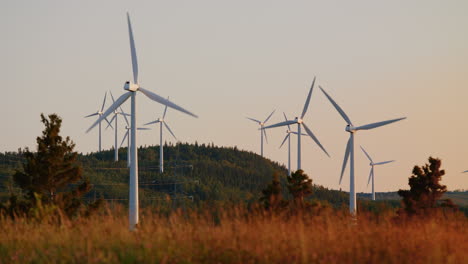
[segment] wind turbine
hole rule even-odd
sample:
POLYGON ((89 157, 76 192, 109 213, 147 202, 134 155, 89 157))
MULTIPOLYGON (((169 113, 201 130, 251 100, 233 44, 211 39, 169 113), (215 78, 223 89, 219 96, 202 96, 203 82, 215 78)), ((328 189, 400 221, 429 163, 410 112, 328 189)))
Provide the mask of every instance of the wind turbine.
POLYGON ((265 127, 263 127, 263 129, 267 129, 277 127, 285 126, 293 124, 297 124, 298 126, 297 135, 298 133, 298 145, 297 170, 300 170, 302 168, 301 165, 301 126, 303 126, 308 135, 312 138, 319 147, 324 151, 327 156, 329 156, 328 152, 325 149, 322 145, 317 138, 304 122, 303 119, 308 109, 314 85, 316 78, 314 77, 310 90, 303 109, 302 113, 300 117, 296 117, 295 120, 289 120, 275 124, 265 127))
POLYGON ((331 97, 327 94, 323 88, 319 86, 322 91, 331 103, 346 122, 347 124, 345 131, 350 132, 350 137, 347 144, 339 183, 341 184, 343 174, 349 157, 350 159, 350 200, 349 204, 350 212, 353 216, 357 213, 356 194, 355 190, 354 167, 354 135, 357 131, 362 130, 367 130, 372 129, 402 120, 407 118, 406 117, 379 122, 369 124, 355 127, 349 118, 346 114, 331 97))
POLYGON ((138 204, 138 168, 136 126, 136 95, 139 90, 141 92, 146 96, 152 100, 192 116, 197 118, 197 116, 181 107, 148 90, 144 89, 138 82, 138 66, 135 46, 129 14, 127 12, 127 18, 129 34, 132 64, 133 74, 133 82, 127 81, 124 86, 124 90, 128 91, 119 97, 100 117, 87 131, 88 132, 98 124, 103 119, 113 112, 129 98, 131 97, 131 143, 130 158, 131 162, 130 166, 129 207, 129 225, 131 230, 134 230, 139 221, 138 214, 139 205, 138 204))
MULTIPOLYGON (((111 124, 115 119, 115 129, 114 127, 115 132, 114 149, 114 160, 117 161, 118 161, 118 148, 119 150, 118 141, 118 119, 117 117, 119 114, 124 116, 128 126, 128 121, 126 117, 127 114, 123 111, 121 107, 119 105, 120 112, 116 110, 115 109, 113 113, 114 115, 113 117, 109 123, 108 127, 112 125, 111 124)), ((114 104, 115 102, 112 92, 110 90, 110 94, 113 102, 114 104)))
MULTIPOLYGON (((167 111, 167 105, 166 105, 164 110, 163 117, 156 120, 148 123, 144 125, 147 125, 159 123, 160 123, 160 164, 159 169, 160 167, 160 173, 163 173, 164 169, 163 164, 163 124, 173 137, 177 140, 176 136, 174 134, 165 120, 165 118, 167 111)), ((169 100, 169 97, 166 99, 169 100)))
POLYGON ((275 111, 274 109, 271 114, 262 122, 256 119, 251 118, 249 117, 245 117, 248 119, 259 124, 260 125, 261 143, 261 155, 263 158, 263 139, 265 135, 265 139, 267 142, 268 143, 266 132, 267 131, 263 130, 264 126, 266 123, 271 117, 275 111))
MULTIPOLYGON (((96 112, 86 116, 84 117, 87 118, 93 116, 99 116, 98 121, 101 116, 102 116, 105 105, 107 94, 107 92, 105 92, 105 95, 103 101, 102 106, 100 110, 98 109, 96 112)), ((99 147, 98 149, 100 153, 102 149, 101 146, 101 131, 102 131, 101 127, 101 123, 99 120, 99 147)), ((109 121, 106 119, 105 119, 108 124, 110 125, 109 121)))
POLYGON ((396 161, 395 160, 380 162, 374 163, 371 157, 370 156, 362 146, 361 147, 361 148, 364 153, 367 157, 369 159, 371 168, 368 180, 367 187, 372 177, 372 200, 376 201, 375 197, 374 184, 374 166, 379 165, 381 165, 389 163, 396 161))
MULTIPOLYGON (((296 134, 297 136, 297 132, 292 131, 290 126, 289 124, 287 125, 288 129, 286 131, 286 135, 279 148, 281 148, 284 144, 287 139, 288 141, 288 176, 291 176, 291 158, 290 141, 291 141, 290 134, 296 134)), ((283 113, 286 121, 288 121, 288 120, 284 112, 283 113)), ((307 135, 307 134, 302 133, 302 135, 308 136, 307 135)))

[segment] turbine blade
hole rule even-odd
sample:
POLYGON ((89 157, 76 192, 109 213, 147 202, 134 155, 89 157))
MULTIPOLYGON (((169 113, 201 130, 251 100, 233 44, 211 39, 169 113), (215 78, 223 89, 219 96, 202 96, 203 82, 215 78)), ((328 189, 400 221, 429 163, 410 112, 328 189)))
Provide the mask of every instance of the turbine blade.
MULTIPOLYGON (((298 133, 294 131, 289 132, 293 134, 295 135, 298 135, 298 133)), ((306 136, 308 136, 308 134, 302 133, 301 134, 301 135, 306 136)))
POLYGON ((389 160, 391 161, 386 161, 373 164, 375 165, 381 165, 391 163, 396 161, 394 160, 389 160))
POLYGON ((311 97, 313 89, 315 82, 316 78, 315 75, 309 92, 309 93, 304 106, 303 111, 301 115, 301 119, 305 116, 306 112, 307 112, 311 97))
POLYGON ((289 132, 285 137, 281 144, 279 148, 281 148, 286 141, 290 135, 289 132))
POLYGON ((124 143, 129 134, 129 130, 128 129, 124 136, 120 145, 121 148, 124 143))
POLYGON ((98 115, 100 113, 95 112, 97 113, 95 113, 85 116, 85 118, 98 115))
POLYGON ((267 117, 263 123, 266 123, 271 117, 276 110, 273 110, 269 116, 267 117))
POLYGON ((342 167, 342 169, 339 183, 340 185, 343 177, 343 176, 347 163, 351 149, 350 150, 351 141, 351 137, 350 137, 347 143, 346 149, 345 151, 345 155, 342 167))
POLYGON ((176 136, 174 134, 166 122, 163 122, 164 125, 173 137, 177 140, 176 136))
POLYGON ((406 117, 404 117, 402 118, 394 119, 386 121, 378 122, 365 125, 361 126, 355 128, 355 130, 366 130, 375 128, 386 125, 392 123, 402 120, 406 119, 406 117))
POLYGON ((105 119, 108 124, 106 127, 106 129, 110 127, 113 129, 113 126, 111 124, 114 120, 116 117, 116 115, 114 115, 112 119, 109 121, 108 122, 107 118, 105 119))
POLYGON ((148 125, 155 124, 160 122, 160 120, 156 120, 145 124, 143 125, 148 125))
POLYGON ((288 120, 290 121, 286 121, 275 124, 269 126, 263 127, 263 129, 267 129, 277 127, 284 126, 292 124, 295 124, 296 122, 297 121, 288 120))
POLYGON ((306 125, 307 124, 303 123, 302 124, 307 133, 315 142, 325 153, 329 158, 330 156, 326 150, 325 149, 320 142, 313 133, 306 125))
POLYGON ((104 109, 107 95, 107 91, 106 90, 105 95, 101 109, 101 113, 104 109))
POLYGON ((248 117, 245 117, 248 119, 257 123, 261 123, 261 121, 248 117))
POLYGON ((138 67, 137 58, 134 40, 129 13, 127 11, 127 18, 129 34, 130 43, 131 55, 132 62, 133 76, 133 81, 136 85, 138 82, 138 67))
POLYGON ((104 119, 110 114, 118 107, 122 104, 131 96, 132 92, 129 92, 125 93, 118 98, 116 102, 115 102, 100 116, 86 132, 87 133, 92 129, 100 122, 104 119))
POLYGON ((468 171, 468 170, 466 170, 461 173, 467 173, 468 171))
POLYGON ((367 157, 372 164, 373 162, 373 161, 370 156, 362 146, 360 146, 362 150, 367 157))
POLYGON ((151 130, 151 128, 148 128, 141 127, 137 128, 137 130, 151 130))
POLYGON ((127 126, 130 126, 129 122, 127 118, 127 116, 131 116, 131 115, 124 112, 123 111, 121 107, 119 107, 121 112, 119 113, 123 116, 124 116, 125 121, 127 126))
POLYGON ((140 91, 149 98, 152 99, 152 100, 172 108, 192 116, 196 118, 198 118, 198 116, 173 103, 158 95, 152 92, 141 87, 140 86, 139 91, 140 91))
POLYGON ((268 140, 266 132, 267 131, 263 129, 263 131, 266 143, 268 144, 268 140))
POLYGON ((373 170, 374 167, 372 166, 370 171, 368 180, 367 184, 367 188, 370 182, 372 176, 373 178, 373 172, 374 168, 373 170))
MULTIPOLYGON (((168 106, 166 105, 164 110, 163 117, 162 116, 163 120, 165 118, 168 106)), ((169 97, 167 97, 168 102, 169 101, 169 97)))
POLYGON ((348 116, 346 114, 336 102, 329 96, 321 86, 319 86, 319 87, 332 104, 342 117, 347 123, 347 124, 351 125, 352 123, 348 116))
POLYGON ((109 92, 111 96, 111 98, 114 104, 115 101, 113 95, 111 91, 109 91, 109 92))
MULTIPOLYGON (((284 112, 283 113, 285 120, 285 121, 289 121, 288 120, 284 112)), ((289 123, 287 126, 289 131, 290 130, 291 130, 289 123)))

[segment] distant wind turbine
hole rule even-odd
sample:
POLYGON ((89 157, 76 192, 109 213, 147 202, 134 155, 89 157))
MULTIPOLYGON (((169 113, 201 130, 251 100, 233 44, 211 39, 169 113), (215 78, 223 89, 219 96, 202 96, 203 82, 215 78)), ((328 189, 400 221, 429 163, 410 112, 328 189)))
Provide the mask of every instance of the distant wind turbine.
POLYGON ((263 158, 263 139, 265 135, 265 139, 267 142, 268 143, 266 132, 267 131, 263 130, 264 126, 271 117, 275 111, 274 109, 271 114, 262 122, 256 119, 248 117, 245 117, 248 119, 259 124, 260 125, 261 143, 261 155, 263 158))
POLYGON ((133 82, 127 81, 124 86, 124 90, 128 91, 119 97, 100 117, 87 131, 88 132, 96 126, 100 122, 124 103, 127 99, 131 97, 131 140, 130 149, 131 156, 129 196, 129 225, 131 230, 134 230, 139 221, 138 189, 138 170, 137 145, 136 128, 137 130, 136 121, 136 95, 139 90, 141 92, 146 96, 152 100, 192 116, 197 118, 197 116, 181 107, 148 90, 145 89, 138 84, 138 66, 135 46, 129 14, 127 12, 127 18, 130 42, 130 46, 133 72, 133 82))
MULTIPOLYGON (((290 145, 291 139, 290 134, 296 134, 297 136, 297 132, 292 131, 290 126, 289 124, 287 125, 288 129, 286 131, 286 135, 279 148, 281 148, 284 144, 287 139, 288 141, 288 176, 291 176, 291 152, 290 145)), ((287 122, 288 120, 284 112, 283 113, 283 114, 287 122)), ((304 135, 306 136, 308 135, 303 133, 300 135, 304 135)))
POLYGON ((314 77, 310 90, 303 109, 302 113, 300 117, 296 117, 295 120, 291 120, 282 122, 265 127, 262 129, 267 129, 277 127, 285 126, 293 124, 297 124, 298 126, 298 131, 297 129, 298 137, 298 149, 297 166, 297 170, 298 170, 302 169, 301 164, 301 126, 303 126, 308 135, 312 138, 315 142, 323 151, 328 157, 329 155, 328 153, 322 145, 317 138, 305 123, 303 119, 308 109, 314 85, 316 78, 314 77))
MULTIPOLYGON (((105 94, 102 105, 101 109, 96 111, 96 112, 86 116, 84 117, 87 118, 93 116, 99 116, 98 121, 101 116, 102 116, 105 105, 107 94, 107 92, 105 92, 105 94)), ((101 127, 101 123, 99 120, 99 144, 98 149, 100 153, 102 150, 101 145, 102 147, 101 140, 101 131, 102 131, 101 127)), ((105 119, 108 124, 110 125, 110 122, 106 119, 105 119)))
POLYGON ((361 148, 364 153, 367 157, 369 159, 371 168, 368 180, 367 187, 372 177, 372 200, 376 201, 375 197, 374 182, 374 166, 379 165, 381 165, 393 162, 396 160, 393 160, 381 162, 374 163, 371 157, 370 156, 362 146, 361 147, 361 148))
POLYGON ((356 194, 355 190, 354 167, 354 133, 360 130, 367 130, 372 129, 405 119, 406 117, 385 121, 373 123, 361 126, 355 127, 349 118, 346 114, 331 97, 327 94, 323 88, 319 86, 322 91, 331 103, 346 122, 347 124, 345 131, 350 132, 350 137, 347 144, 341 174, 339 183, 341 184, 343 174, 349 157, 350 159, 350 200, 349 205, 350 212, 353 216, 357 213, 356 194))
MULTIPOLYGON (((130 138, 129 134, 131 130, 131 129, 130 125, 127 119, 124 114, 126 124, 125 128, 126 130, 126 134, 125 132, 124 136, 120 145, 121 148, 126 139, 127 141, 127 167, 130 167, 131 162, 130 151, 130 138)), ((149 128, 141 127, 137 127, 137 130, 152 130, 149 128)))
MULTIPOLYGON (((162 118, 158 118, 157 120, 144 124, 147 125, 159 123, 160 125, 160 163, 159 170, 160 168, 160 173, 162 173, 164 172, 163 153, 163 124, 173 137, 177 140, 176 136, 174 134, 165 120, 165 118, 167 111, 167 106, 166 104, 162 118)), ((169 97, 167 99, 169 102, 169 97)))

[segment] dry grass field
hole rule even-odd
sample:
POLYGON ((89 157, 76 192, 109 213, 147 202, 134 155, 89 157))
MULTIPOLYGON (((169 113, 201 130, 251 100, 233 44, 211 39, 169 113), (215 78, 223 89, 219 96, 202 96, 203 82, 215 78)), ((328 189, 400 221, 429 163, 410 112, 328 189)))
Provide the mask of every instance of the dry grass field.
POLYGON ((142 213, 140 226, 137 231, 129 231, 126 213, 124 209, 109 211, 102 215, 70 221, 54 219, 40 222, 23 219, 12 220, 8 218, 0 219, 0 263, 468 263, 468 219, 462 215, 437 215, 427 219, 404 221, 396 221, 393 214, 377 215, 361 213, 356 221, 351 219, 346 212, 327 210, 308 215, 300 214, 269 214, 237 207, 223 210, 208 210, 189 213, 175 212, 167 216, 148 211, 142 213))

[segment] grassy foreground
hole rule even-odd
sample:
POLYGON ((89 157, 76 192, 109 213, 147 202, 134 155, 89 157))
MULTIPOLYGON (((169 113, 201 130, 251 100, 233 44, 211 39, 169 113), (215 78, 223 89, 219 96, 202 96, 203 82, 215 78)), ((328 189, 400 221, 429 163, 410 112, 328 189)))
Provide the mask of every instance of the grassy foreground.
POLYGON ((62 220, 60 224, 44 221, 40 223, 23 219, 0 219, 0 263, 215 263, 465 263, 468 259, 468 219, 464 216, 448 216, 439 215, 426 220, 394 221, 392 215, 378 216, 360 214, 358 221, 351 220, 345 212, 323 211, 314 216, 298 215, 270 215, 266 213, 253 213, 241 208, 235 208, 216 212, 209 210, 202 212, 185 213, 177 212, 165 217, 148 211, 142 214, 140 228, 135 232, 128 231, 127 217, 124 210, 119 210, 92 218, 69 221, 62 220))

